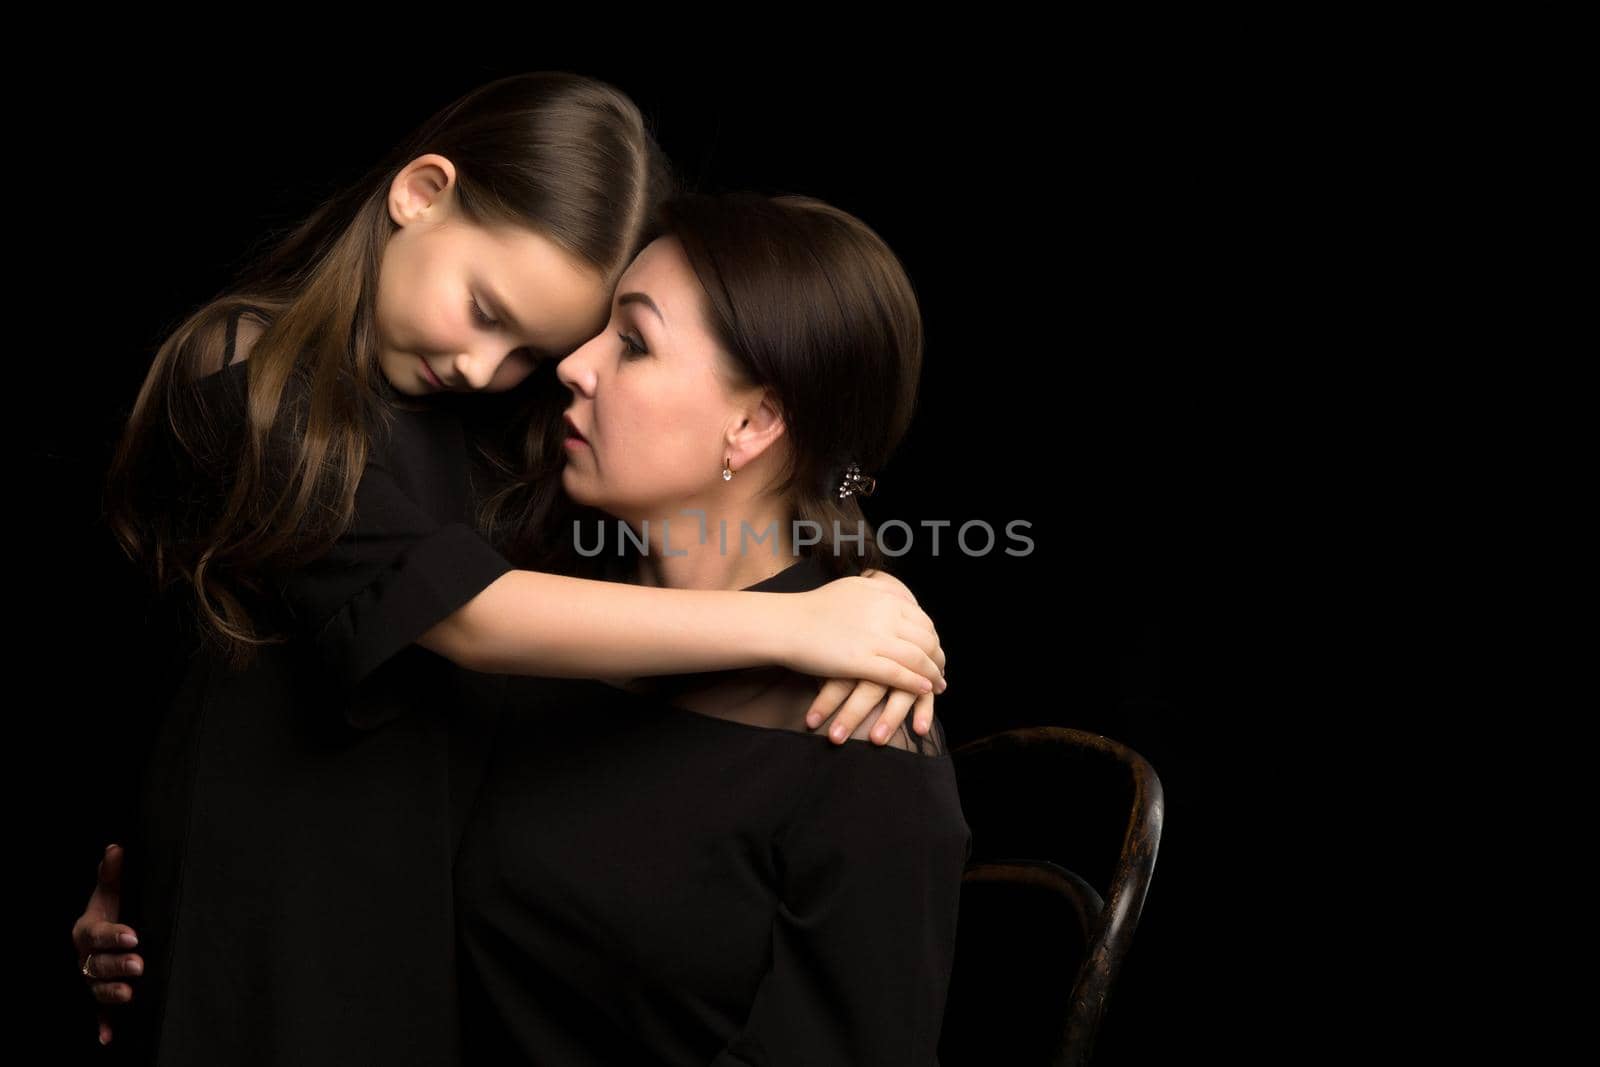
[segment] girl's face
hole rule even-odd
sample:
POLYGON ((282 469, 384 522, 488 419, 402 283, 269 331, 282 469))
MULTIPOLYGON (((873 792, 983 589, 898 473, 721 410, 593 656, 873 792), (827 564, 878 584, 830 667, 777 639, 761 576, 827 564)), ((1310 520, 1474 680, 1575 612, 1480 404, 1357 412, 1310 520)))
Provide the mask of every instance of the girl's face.
POLYGON ((389 238, 381 260, 376 307, 380 370, 399 393, 419 396, 439 392, 501 392, 518 386, 542 358, 559 358, 593 335, 605 321, 610 294, 595 271, 537 232, 516 227, 486 228, 464 220, 456 209, 454 167, 443 155, 425 155, 412 162, 391 184, 389 212, 400 228, 389 238))
POLYGON ((704 318, 705 294, 676 237, 659 238, 641 251, 618 282, 610 320, 604 331, 580 346, 557 365, 556 374, 574 395, 566 414, 569 426, 562 486, 572 499, 629 521, 672 515, 684 507, 727 510, 732 492, 744 497, 758 488, 753 471, 729 485, 721 476, 726 458, 736 473, 759 457, 783 435, 783 424, 764 389, 738 386, 733 379, 731 358, 722 353, 704 318))

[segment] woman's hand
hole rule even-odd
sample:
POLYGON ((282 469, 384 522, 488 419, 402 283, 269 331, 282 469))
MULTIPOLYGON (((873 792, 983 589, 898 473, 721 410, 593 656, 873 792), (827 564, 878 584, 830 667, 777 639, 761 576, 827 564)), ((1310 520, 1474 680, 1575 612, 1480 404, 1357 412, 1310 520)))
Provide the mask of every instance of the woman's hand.
MULTIPOLYGON (((72 938, 84 977, 92 994, 101 1005, 125 1003, 132 999, 132 986, 121 979, 142 974, 143 962, 139 955, 124 951, 137 945, 137 936, 131 927, 117 923, 120 904, 120 885, 123 850, 118 844, 110 845, 99 863, 96 887, 83 914, 73 923, 72 938)), ((102 1045, 110 1044, 111 1027, 105 1008, 101 1006, 98 1010, 99 1040, 102 1045)))

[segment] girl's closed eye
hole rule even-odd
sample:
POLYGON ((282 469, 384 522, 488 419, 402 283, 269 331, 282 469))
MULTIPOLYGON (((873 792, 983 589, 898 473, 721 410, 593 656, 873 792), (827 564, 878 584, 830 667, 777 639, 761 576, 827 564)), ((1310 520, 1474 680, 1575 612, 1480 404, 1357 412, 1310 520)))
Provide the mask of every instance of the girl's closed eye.
POLYGON ((479 323, 489 328, 496 328, 501 324, 498 320, 491 318, 483 312, 475 298, 470 300, 470 305, 473 316, 479 323))

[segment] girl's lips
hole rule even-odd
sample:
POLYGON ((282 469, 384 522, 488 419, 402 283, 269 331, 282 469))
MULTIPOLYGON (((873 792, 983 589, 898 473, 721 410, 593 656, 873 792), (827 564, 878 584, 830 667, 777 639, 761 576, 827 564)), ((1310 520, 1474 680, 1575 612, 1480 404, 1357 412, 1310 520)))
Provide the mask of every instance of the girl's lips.
POLYGON ((418 358, 425 376, 437 389, 443 390, 445 387, 443 383, 431 369, 426 360, 418 358))

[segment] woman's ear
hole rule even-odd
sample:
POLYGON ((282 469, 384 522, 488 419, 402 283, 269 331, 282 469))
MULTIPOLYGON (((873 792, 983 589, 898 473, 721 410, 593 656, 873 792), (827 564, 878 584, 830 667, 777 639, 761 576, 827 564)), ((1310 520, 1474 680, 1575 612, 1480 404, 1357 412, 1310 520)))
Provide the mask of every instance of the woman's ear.
POLYGON ((735 471, 751 463, 781 438, 786 433, 786 425, 772 398, 769 390, 763 388, 757 392, 751 406, 746 409, 742 422, 728 438, 728 449, 735 471))

